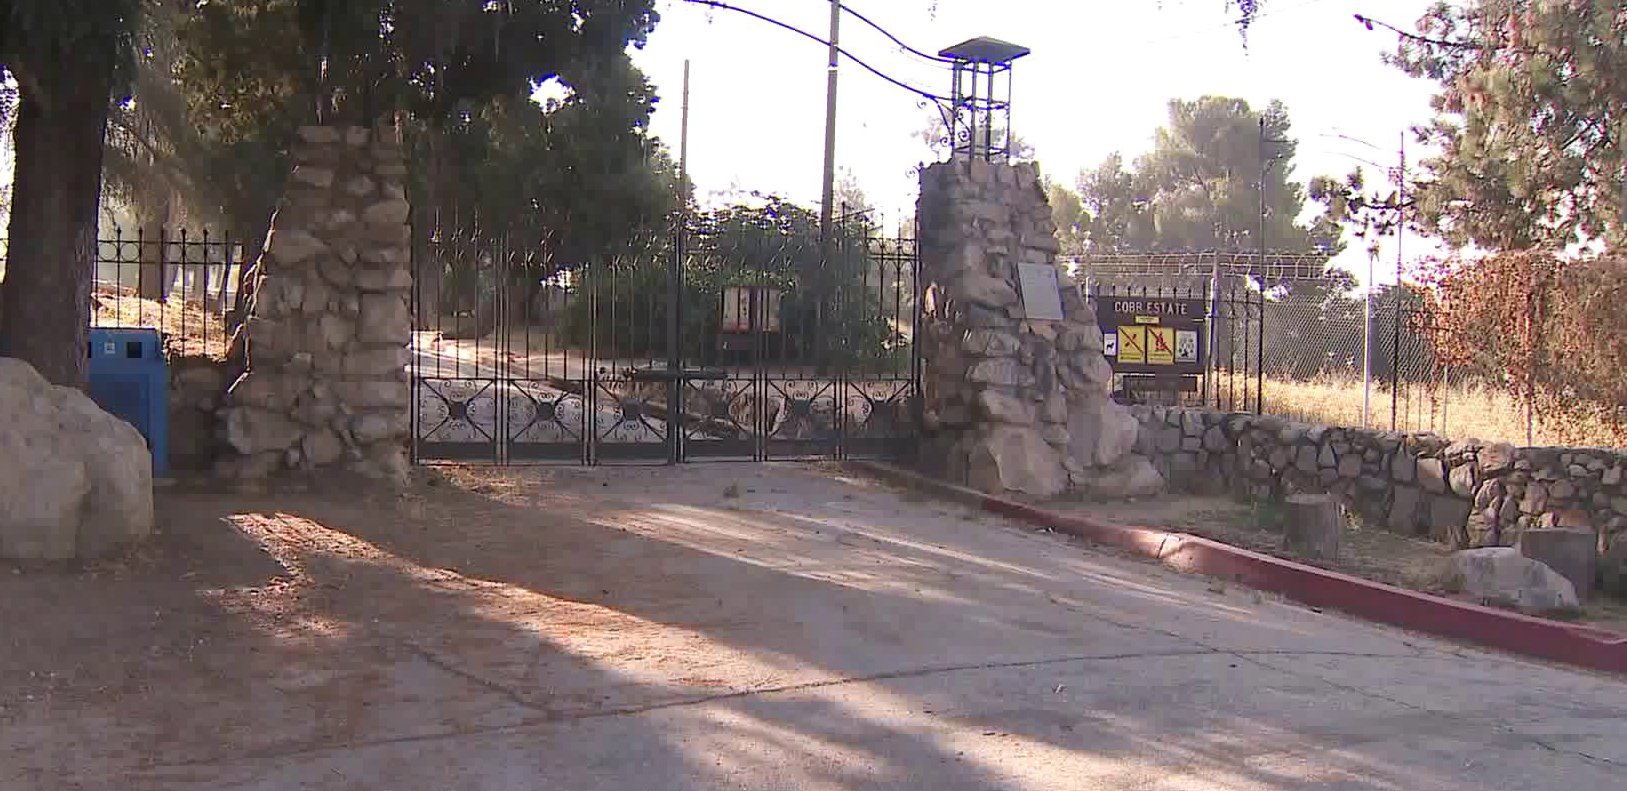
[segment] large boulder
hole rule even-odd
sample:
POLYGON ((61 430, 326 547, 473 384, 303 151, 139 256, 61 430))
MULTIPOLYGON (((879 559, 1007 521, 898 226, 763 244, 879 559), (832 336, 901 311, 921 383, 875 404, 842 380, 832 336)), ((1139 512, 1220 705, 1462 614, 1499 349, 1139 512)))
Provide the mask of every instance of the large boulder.
POLYGON ((1070 438, 1069 451, 1070 457, 1082 465, 1089 467, 1110 467, 1119 462, 1134 448, 1140 426, 1138 421, 1128 408, 1103 395, 1094 395, 1070 399, 1068 403, 1068 433, 1070 438))
POLYGON ((1074 473, 1072 479, 1080 495, 1089 499, 1120 499, 1152 496, 1161 493, 1167 482, 1146 457, 1130 453, 1110 466, 1090 469, 1074 473))
POLYGON ((0 357, 0 413, 7 417, 0 425, 0 456, 7 460, 0 468, 0 557, 25 560, 56 560, 105 557, 149 537, 154 525, 153 488, 151 454, 142 435, 128 423, 105 412, 79 389, 51 385, 24 361, 0 357))
POLYGON ((1041 497, 1053 497, 1065 491, 1068 483, 1068 475, 1058 454, 1033 427, 997 424, 963 440, 957 456, 964 465, 963 477, 968 486, 989 494, 1019 493, 1041 497))
POLYGON ((1569 580, 1542 562, 1521 555, 1518 549, 1510 547, 1491 547, 1458 551, 1452 554, 1447 561, 1450 577, 1460 590, 1481 601, 1497 605, 1512 606, 1525 611, 1538 612, 1578 606, 1579 602, 1574 587, 1569 580))

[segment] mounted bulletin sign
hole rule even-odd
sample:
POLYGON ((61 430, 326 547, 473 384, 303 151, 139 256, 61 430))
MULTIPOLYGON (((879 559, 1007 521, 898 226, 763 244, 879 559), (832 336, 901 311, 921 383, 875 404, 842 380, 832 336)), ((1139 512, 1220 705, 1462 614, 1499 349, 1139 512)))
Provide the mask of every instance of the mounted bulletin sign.
POLYGON ((1132 389, 1167 389, 1196 390, 1197 377, 1204 373, 1204 335, 1206 331, 1207 307, 1205 300, 1150 297, 1098 295, 1092 298, 1099 325, 1104 335, 1104 352, 1115 374, 1127 375, 1126 386, 1132 389))

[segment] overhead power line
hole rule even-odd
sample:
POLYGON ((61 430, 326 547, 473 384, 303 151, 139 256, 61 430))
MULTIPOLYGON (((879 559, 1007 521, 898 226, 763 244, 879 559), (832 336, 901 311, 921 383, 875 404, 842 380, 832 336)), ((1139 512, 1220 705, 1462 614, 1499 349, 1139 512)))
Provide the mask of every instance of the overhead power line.
MULTIPOLYGON (((826 39, 769 16, 716 0, 683 0, 685 2, 737 12, 780 27, 828 47, 832 43, 826 39)), ((910 85, 883 72, 838 46, 836 50, 856 64, 880 78, 900 88, 932 101, 940 103, 953 102, 949 98, 910 85)))
POLYGON ((862 22, 879 32, 905 51, 925 59, 944 64, 954 64, 955 60, 927 53, 907 45, 897 37, 859 12, 842 3, 841 9, 862 22))

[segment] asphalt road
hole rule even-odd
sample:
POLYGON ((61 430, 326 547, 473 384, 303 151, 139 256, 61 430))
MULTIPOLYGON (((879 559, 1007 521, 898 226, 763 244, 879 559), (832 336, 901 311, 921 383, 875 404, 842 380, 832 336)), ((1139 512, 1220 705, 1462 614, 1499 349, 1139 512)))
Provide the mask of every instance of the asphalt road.
POLYGON ((761 465, 698 465, 676 468, 513 471, 496 487, 527 524, 504 528, 496 511, 443 537, 447 561, 430 549, 395 551, 467 582, 455 597, 355 603, 400 647, 368 683, 381 685, 370 723, 336 740, 267 745, 235 755, 133 772, 119 786, 138 789, 712 789, 1231 789, 1555 790, 1620 788, 1627 770, 1627 683, 1393 631, 1092 550, 1071 541, 820 469, 761 465), (457 617, 428 627, 415 618, 455 604, 457 617))

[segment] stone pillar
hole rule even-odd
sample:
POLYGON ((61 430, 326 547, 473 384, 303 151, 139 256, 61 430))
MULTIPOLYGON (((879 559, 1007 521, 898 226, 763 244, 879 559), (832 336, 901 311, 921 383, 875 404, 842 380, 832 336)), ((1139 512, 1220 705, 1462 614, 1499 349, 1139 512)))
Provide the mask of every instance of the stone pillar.
POLYGON ((232 477, 263 477, 280 470, 310 470, 340 466, 373 477, 404 483, 408 471, 410 298, 412 278, 404 157, 395 134, 358 127, 307 127, 300 130, 289 188, 273 219, 272 232, 257 268, 252 304, 247 320, 247 370, 229 387, 224 410, 224 438, 237 455, 222 460, 217 471, 232 477))
POLYGON ((961 160, 929 166, 923 173, 918 209, 924 293, 922 336, 924 417, 930 440, 926 456, 942 463, 946 477, 992 494, 1011 492, 1050 498, 1070 490, 1089 495, 1131 496, 1158 492, 1164 483, 1145 458, 1132 455, 1138 424, 1129 410, 1110 399, 1112 371, 1103 354, 1103 337, 1090 306, 1076 287, 1063 285, 1061 321, 1029 320, 1020 294, 1019 263, 1055 265, 1059 249, 1048 203, 1034 165, 961 160))

